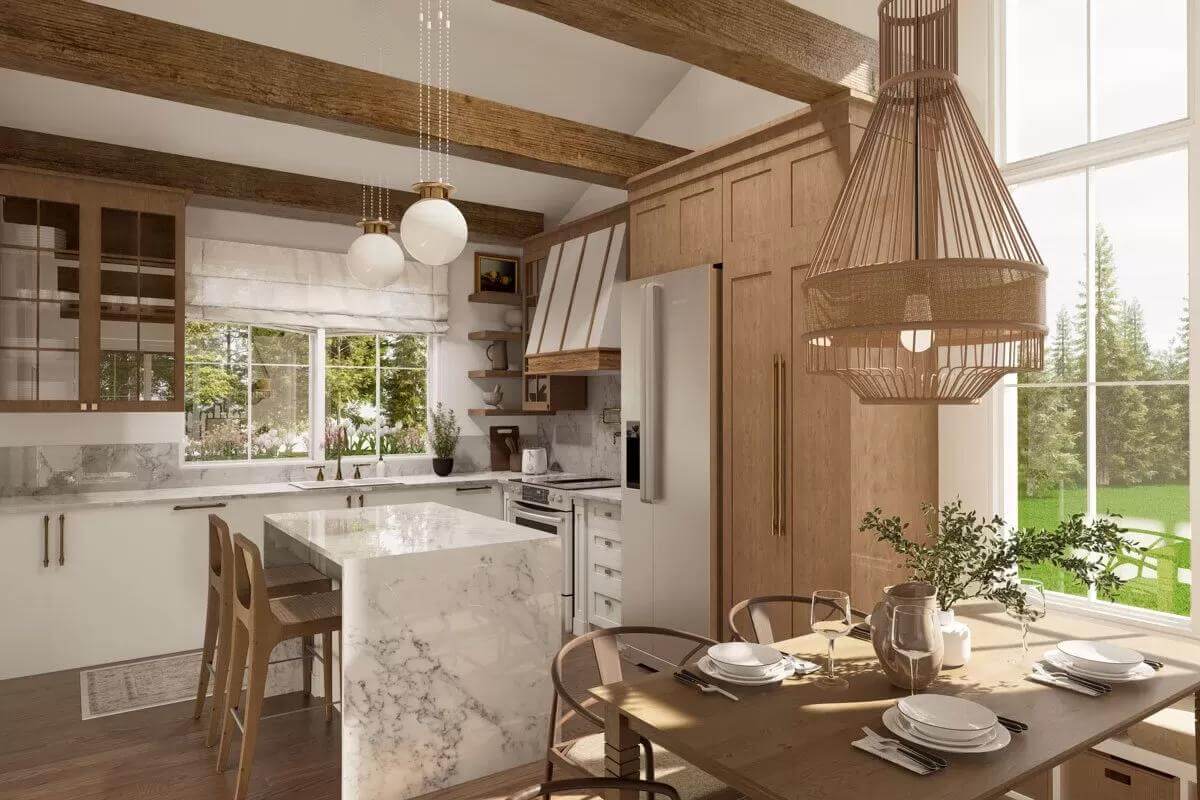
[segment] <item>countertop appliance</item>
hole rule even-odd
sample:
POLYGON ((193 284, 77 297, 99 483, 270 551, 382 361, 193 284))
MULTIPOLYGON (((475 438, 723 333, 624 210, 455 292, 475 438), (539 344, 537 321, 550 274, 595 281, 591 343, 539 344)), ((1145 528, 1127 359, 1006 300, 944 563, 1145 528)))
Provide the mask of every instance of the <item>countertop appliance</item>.
POLYGON ((523 450, 522 459, 522 472, 526 475, 541 475, 546 473, 548 468, 547 459, 547 454, 545 448, 528 448, 523 450))
POLYGON ((577 475, 561 472, 510 479, 504 485, 504 514, 507 522, 560 536, 563 560, 562 613, 562 629, 564 638, 573 634, 576 609, 575 589, 579 567, 576 563, 576 537, 574 527, 574 501, 567 489, 609 488, 619 486, 619 481, 610 477, 577 475))
MULTIPOLYGON (((624 488, 622 493, 623 571, 622 624, 649 625, 686 630, 719 638, 720 626, 715 555, 720 547, 719 389, 721 384, 720 265, 706 265, 627 282, 621 286, 621 392, 624 488)), ((662 651, 662 643, 631 642, 652 657, 672 658, 684 654, 662 651)))

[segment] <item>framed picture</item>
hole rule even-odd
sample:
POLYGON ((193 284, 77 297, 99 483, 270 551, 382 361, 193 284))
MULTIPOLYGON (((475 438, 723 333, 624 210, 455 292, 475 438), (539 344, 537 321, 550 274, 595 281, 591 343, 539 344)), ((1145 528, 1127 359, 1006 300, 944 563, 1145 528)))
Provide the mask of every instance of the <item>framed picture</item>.
POLYGON ((475 253, 475 292, 496 292, 516 295, 518 291, 518 275, 520 267, 520 256, 514 256, 480 253, 475 253))

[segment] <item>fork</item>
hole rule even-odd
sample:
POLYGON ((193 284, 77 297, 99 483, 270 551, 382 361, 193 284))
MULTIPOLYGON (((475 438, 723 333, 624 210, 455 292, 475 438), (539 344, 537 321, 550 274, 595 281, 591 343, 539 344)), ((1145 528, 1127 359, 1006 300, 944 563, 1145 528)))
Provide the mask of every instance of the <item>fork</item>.
POLYGON ((725 690, 720 687, 701 680, 696 676, 687 670, 681 670, 674 673, 674 677, 681 682, 694 687, 706 694, 714 693, 718 693, 730 699, 736 701, 740 699, 737 696, 725 690))
POLYGON ((868 726, 863 726, 862 730, 872 742, 882 747, 899 751, 910 759, 919 763, 931 771, 937 771, 948 767, 950 763, 941 757, 903 741, 897 739, 881 736, 868 726))
POLYGON ((1057 682, 1062 683, 1072 684, 1082 689, 1087 693, 1096 696, 1101 696, 1111 691, 1111 687, 1095 685, 1090 682, 1078 678, 1063 671, 1049 670, 1039 664, 1034 664, 1034 671, 1057 682))

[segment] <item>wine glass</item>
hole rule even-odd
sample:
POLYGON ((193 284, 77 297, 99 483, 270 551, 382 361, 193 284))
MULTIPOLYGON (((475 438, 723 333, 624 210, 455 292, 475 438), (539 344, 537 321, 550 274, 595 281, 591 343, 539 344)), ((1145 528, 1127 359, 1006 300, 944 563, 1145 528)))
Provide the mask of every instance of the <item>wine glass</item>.
POLYGON ((935 610, 926 606, 900 605, 893 609, 891 632, 891 643, 894 650, 908 658, 910 675, 910 696, 915 695, 915 685, 916 663, 918 659, 930 656, 941 646, 941 628, 938 616, 935 610))
POLYGON ((847 681, 836 677, 835 670, 834 648, 837 639, 849 634, 852 628, 850 600, 847 593, 836 590, 816 590, 812 596, 810 625, 814 632, 823 635, 828 641, 828 654, 825 674, 818 680, 821 684, 829 686, 845 686, 847 681))
POLYGON ((1013 663, 1023 664, 1027 662, 1029 654, 1028 637, 1028 631, 1029 625, 1036 622, 1045 617, 1046 613, 1046 601, 1043 581, 1032 579, 1020 579, 1018 585, 1023 599, 1019 605, 1006 607, 1006 613, 1012 618, 1018 621, 1021 627, 1021 651, 1019 657, 1014 658, 1013 663))

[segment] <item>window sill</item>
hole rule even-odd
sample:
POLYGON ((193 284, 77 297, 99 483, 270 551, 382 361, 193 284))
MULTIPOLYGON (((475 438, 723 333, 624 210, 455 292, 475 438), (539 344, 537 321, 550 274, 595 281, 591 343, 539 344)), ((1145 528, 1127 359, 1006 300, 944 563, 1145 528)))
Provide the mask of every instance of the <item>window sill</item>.
POLYGON ((1193 629, 1193 619, 1136 607, 1113 604, 1057 593, 1047 593, 1047 607, 1049 611, 1060 610, 1087 617, 1116 626, 1178 636, 1191 639, 1200 639, 1200 632, 1193 629))
MULTIPOLYGON (((270 459, 226 461, 184 461, 181 465, 182 469, 209 469, 219 467, 297 466, 308 467, 327 466, 336 463, 336 457, 322 460, 300 458, 292 459, 270 459)), ((432 454, 427 452, 415 454, 391 454, 382 456, 385 463, 433 458, 432 454)), ((378 457, 371 454, 343 456, 343 464, 350 463, 373 464, 378 457)))

